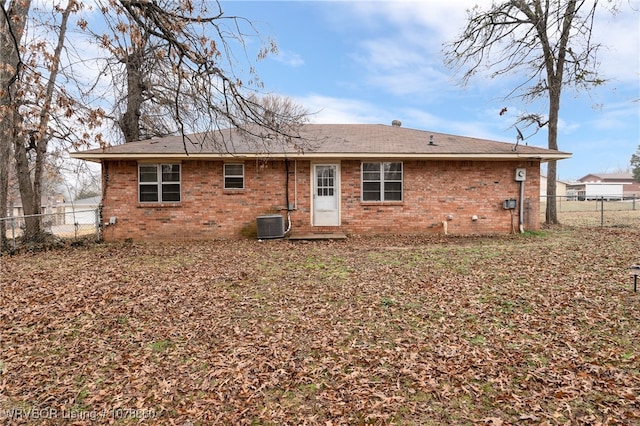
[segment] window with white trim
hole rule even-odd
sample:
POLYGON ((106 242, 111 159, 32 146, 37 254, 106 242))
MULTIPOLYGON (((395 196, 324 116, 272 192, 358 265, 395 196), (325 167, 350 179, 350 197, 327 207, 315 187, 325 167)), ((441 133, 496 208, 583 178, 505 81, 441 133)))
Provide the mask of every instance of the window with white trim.
POLYGON ((181 201, 180 164, 139 164, 139 202, 144 203, 151 203, 155 202, 166 203, 175 203, 181 201))
POLYGON ((227 164, 224 164, 224 189, 244 189, 244 164, 236 164, 231 163, 227 164))
POLYGON ((362 201, 402 201, 403 197, 403 166, 402 162, 362 162, 362 201))

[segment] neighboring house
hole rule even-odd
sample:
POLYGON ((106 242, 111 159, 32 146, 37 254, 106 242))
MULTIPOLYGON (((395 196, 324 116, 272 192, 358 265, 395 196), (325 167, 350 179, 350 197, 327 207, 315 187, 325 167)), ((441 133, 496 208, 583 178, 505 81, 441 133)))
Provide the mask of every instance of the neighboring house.
POLYGON ((430 233, 481 234, 510 233, 518 229, 519 217, 523 216, 524 228, 534 230, 540 227, 540 162, 570 158, 568 153, 529 146, 519 146, 516 151, 513 144, 384 125, 309 124, 303 126, 294 147, 266 134, 262 138, 242 136, 235 130, 193 135, 184 140, 179 136, 148 140, 75 153, 71 157, 102 163, 103 223, 110 223, 102 233, 106 240, 138 239, 142 240, 227 238, 247 235, 259 217, 282 217, 293 234, 340 232, 346 234, 403 234, 430 233), (525 199, 519 200, 522 187, 525 199))
MULTIPOLYGON (((40 213, 49 215, 58 214, 63 212, 62 205, 64 202, 64 197, 60 194, 56 194, 52 195, 43 195, 41 198, 41 209, 40 213)), ((25 215, 21 200, 19 196, 15 196, 13 197, 9 197, 8 204, 9 216, 16 217, 25 215)))
MULTIPOLYGON (((42 224, 45 231, 51 231, 52 227, 61 224, 64 220, 64 210, 63 205, 64 199, 61 194, 55 194, 51 195, 45 195, 41 197, 41 205, 40 212, 42 215, 42 224)), ((18 229, 23 228, 25 224, 24 219, 24 209, 19 194, 9 194, 7 210, 8 217, 14 218, 6 222, 7 229, 10 236, 15 235, 11 233, 18 229)), ((4 216, 2 213, 0 217, 4 216)))
POLYGON ((81 199, 64 203, 65 220, 65 224, 93 225, 99 223, 99 218, 97 218, 97 211, 101 201, 101 195, 92 197, 81 199))
POLYGON ((570 200, 586 201, 584 200, 596 200, 603 199, 608 201, 615 200, 623 200, 623 184, 619 183, 595 182, 589 183, 572 183, 567 186, 567 198, 570 200))
POLYGON ((624 198, 635 198, 640 197, 640 183, 634 180, 633 174, 629 172, 623 173, 603 173, 589 174, 577 180, 582 183, 610 183, 623 185, 622 189, 624 198))
MULTIPOLYGON (((567 187, 568 183, 560 180, 556 180, 556 197, 563 198, 567 196, 567 187)), ((547 194, 547 177, 544 175, 540 175, 540 195, 544 202, 545 198, 546 200, 547 194)))
MULTIPOLYGON (((51 227, 62 223, 64 219, 64 209, 63 205, 64 201, 62 194, 45 195, 41 197, 41 206, 40 213, 43 214, 43 225, 46 229, 50 229, 51 227)), ((18 226, 23 226, 24 222, 22 216, 24 216, 24 210, 19 195, 9 196, 8 203, 8 209, 9 217, 15 217, 13 225, 18 226)))

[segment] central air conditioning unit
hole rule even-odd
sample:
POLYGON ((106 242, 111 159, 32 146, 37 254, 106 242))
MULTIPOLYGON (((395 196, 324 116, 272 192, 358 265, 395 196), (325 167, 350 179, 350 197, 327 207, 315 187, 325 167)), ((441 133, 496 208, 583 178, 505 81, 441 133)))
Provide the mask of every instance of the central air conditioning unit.
POLYGON ((274 214, 270 215, 263 215, 257 217, 257 239, 266 239, 283 238, 285 234, 284 217, 278 214, 274 214))

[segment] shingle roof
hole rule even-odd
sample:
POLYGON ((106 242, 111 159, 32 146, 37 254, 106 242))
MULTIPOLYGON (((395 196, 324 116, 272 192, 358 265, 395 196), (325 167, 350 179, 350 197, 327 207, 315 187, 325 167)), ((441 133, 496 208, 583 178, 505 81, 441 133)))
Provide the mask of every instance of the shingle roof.
POLYGON ((610 180, 628 180, 633 181, 633 174, 629 172, 623 172, 621 173, 592 173, 585 176, 579 179, 579 181, 583 181, 583 179, 588 179, 592 177, 597 178, 603 181, 610 180))
POLYGON ((68 205, 96 205, 96 206, 100 204, 102 200, 102 195, 97 195, 99 196, 95 196, 81 199, 77 199, 73 201, 67 201, 63 204, 68 205))
POLYGON ((287 143, 282 138, 270 137, 268 133, 257 131, 251 136, 229 129, 223 131, 190 135, 184 139, 179 135, 112 146, 105 149, 96 149, 73 153, 71 157, 95 161, 106 159, 184 158, 264 157, 313 158, 358 158, 375 157, 441 159, 502 159, 535 158, 543 161, 570 158, 570 153, 523 145, 514 150, 515 144, 379 124, 308 124, 301 127, 298 137, 287 143), (266 135, 260 137, 254 134, 266 135))

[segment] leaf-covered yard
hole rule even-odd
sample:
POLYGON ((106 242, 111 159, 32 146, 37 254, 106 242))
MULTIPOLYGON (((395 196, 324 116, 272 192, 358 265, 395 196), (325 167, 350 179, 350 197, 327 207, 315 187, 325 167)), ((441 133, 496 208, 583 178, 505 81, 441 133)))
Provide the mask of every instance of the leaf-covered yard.
POLYGON ((335 242, 241 241, 147 244, 103 244, 0 258, 1 305, 0 310, 0 416, 4 424, 131 423, 193 425, 224 424, 636 424, 640 422, 640 293, 634 293, 628 266, 640 262, 640 230, 636 228, 590 229, 556 229, 540 235, 493 237, 405 237, 353 238, 335 242))

